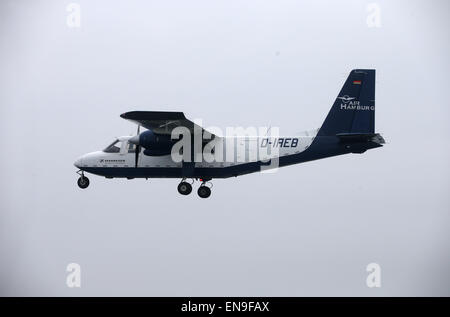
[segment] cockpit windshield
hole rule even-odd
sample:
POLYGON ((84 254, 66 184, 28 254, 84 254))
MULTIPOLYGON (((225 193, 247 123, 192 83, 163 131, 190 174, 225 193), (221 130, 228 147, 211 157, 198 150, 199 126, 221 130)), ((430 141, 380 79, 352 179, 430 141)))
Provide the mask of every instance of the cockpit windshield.
POLYGON ((121 141, 120 141, 116 139, 116 140, 103 150, 103 152, 108 153, 119 153, 120 151, 121 145, 121 141))

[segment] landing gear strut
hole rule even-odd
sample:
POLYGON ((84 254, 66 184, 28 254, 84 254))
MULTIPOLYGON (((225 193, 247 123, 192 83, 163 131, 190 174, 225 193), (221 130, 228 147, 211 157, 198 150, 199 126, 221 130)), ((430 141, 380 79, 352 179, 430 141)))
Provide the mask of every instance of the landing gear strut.
POLYGON ((187 183, 184 178, 178 186, 178 192, 183 195, 188 195, 192 192, 192 188, 191 184, 187 183))
POLYGON ((89 179, 86 176, 85 177, 83 172, 77 172, 80 176, 77 182, 78 186, 82 189, 84 189, 88 187, 90 182, 89 183, 89 179))

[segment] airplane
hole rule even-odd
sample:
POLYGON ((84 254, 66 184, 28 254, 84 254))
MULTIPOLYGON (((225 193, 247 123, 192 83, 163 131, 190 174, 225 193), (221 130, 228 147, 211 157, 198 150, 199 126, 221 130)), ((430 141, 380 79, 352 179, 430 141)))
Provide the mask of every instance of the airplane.
POLYGON ((137 134, 133 136, 125 136, 117 138, 103 150, 86 154, 77 159, 74 164, 79 170, 78 186, 83 189, 89 187, 89 180, 84 173, 89 173, 110 178, 179 178, 178 192, 183 195, 189 195, 192 191, 192 185, 196 179, 201 182, 197 192, 200 198, 208 198, 211 194, 211 179, 235 177, 268 169, 281 167, 345 154, 356 153, 360 154, 370 149, 382 147, 385 141, 379 133, 375 133, 375 69, 354 69, 350 73, 320 128, 300 134, 286 137, 268 135, 248 136, 221 136, 211 133, 185 117, 183 112, 165 111, 134 111, 123 113, 121 117, 137 124, 137 134), (214 158, 216 152, 221 154, 222 160, 211 159, 201 155, 207 147, 214 158), (140 134, 140 126, 148 129, 140 134), (200 142, 196 139, 200 134, 200 142))

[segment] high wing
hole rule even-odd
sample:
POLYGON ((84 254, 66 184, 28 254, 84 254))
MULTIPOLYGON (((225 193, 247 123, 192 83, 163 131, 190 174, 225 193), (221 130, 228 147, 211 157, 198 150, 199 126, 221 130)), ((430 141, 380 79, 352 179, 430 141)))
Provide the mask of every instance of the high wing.
MULTIPOLYGON (((171 135, 173 129, 177 127, 185 127, 189 129, 192 135, 194 134, 194 128, 198 131, 202 131, 202 133, 206 130, 201 127, 190 120, 186 118, 183 112, 176 112, 168 111, 170 112, 158 111, 130 111, 132 112, 127 112, 120 115, 123 118, 131 121, 152 131, 156 134, 163 135, 171 135)), ((215 135, 207 131, 207 132, 211 134, 211 140, 217 136, 215 135)))

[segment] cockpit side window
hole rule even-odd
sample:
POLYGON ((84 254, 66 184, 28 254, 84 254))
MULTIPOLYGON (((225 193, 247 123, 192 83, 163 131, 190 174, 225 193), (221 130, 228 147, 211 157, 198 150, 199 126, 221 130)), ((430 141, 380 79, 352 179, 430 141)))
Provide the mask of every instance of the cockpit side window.
POLYGON ((128 153, 135 153, 136 148, 135 144, 129 143, 128 144, 128 153))
POLYGON ((116 140, 106 148, 103 151, 103 152, 108 153, 119 153, 120 151, 121 146, 121 142, 118 140, 116 140))

